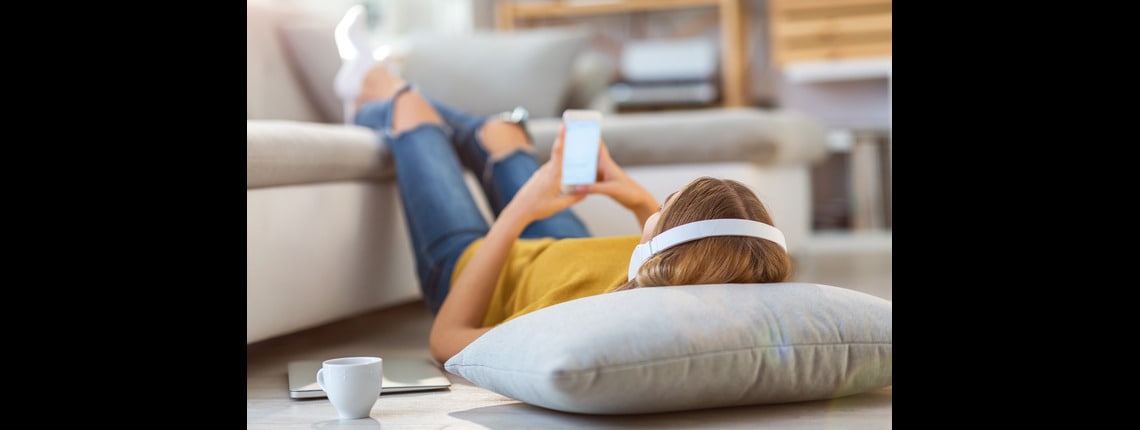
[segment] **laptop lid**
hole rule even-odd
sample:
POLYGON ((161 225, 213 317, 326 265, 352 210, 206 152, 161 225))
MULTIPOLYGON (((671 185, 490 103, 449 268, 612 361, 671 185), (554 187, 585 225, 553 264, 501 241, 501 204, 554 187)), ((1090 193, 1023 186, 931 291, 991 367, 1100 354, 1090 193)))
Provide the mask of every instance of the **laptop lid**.
MULTIPOLYGON (((382 383, 381 394, 449 389, 451 383, 448 377, 431 360, 419 358, 383 358, 382 369, 383 379, 382 383)), ((317 383, 316 374, 321 367, 323 361, 317 360, 311 361, 294 361, 288 363, 288 381, 290 398, 325 398, 326 394, 317 383)))

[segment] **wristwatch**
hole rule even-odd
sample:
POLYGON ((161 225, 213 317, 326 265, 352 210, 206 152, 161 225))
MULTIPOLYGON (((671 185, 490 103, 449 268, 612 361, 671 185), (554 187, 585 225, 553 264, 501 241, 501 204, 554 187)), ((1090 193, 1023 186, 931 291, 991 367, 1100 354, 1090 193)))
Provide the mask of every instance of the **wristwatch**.
POLYGON ((507 122, 517 124, 526 134, 529 142, 533 145, 533 139, 527 127, 526 121, 529 119, 529 112, 522 106, 517 106, 511 110, 500 113, 494 118, 507 122))
POLYGON ((517 106, 510 111, 503 112, 498 115, 498 119, 522 125, 524 125, 529 116, 529 112, 522 106, 517 106))

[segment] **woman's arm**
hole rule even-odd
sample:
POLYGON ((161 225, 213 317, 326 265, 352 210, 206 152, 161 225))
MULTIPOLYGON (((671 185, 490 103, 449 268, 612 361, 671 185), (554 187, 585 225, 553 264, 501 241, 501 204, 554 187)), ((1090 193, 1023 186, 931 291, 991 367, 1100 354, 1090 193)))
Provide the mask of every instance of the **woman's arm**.
POLYGON ((441 363, 445 362, 491 328, 481 326, 499 276, 514 243, 525 227, 534 220, 546 218, 584 199, 586 193, 562 194, 560 190, 563 129, 560 131, 553 146, 551 158, 531 176, 502 211, 491 227, 487 235, 453 283, 451 288, 434 320, 429 340, 432 357, 441 363))
POLYGON ((515 212, 508 213, 505 209, 494 223, 480 246, 474 253, 453 284, 434 320, 429 339, 430 350, 433 357, 442 364, 477 338, 491 328, 481 326, 500 273, 511 248, 518 236, 529 222, 515 212))

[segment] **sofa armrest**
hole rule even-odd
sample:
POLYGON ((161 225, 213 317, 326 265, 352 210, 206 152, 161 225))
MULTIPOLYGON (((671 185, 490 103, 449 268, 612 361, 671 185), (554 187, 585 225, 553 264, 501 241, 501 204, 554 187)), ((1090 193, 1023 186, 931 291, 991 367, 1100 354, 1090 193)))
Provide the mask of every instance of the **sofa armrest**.
POLYGON ((247 189, 275 186, 354 180, 387 180, 395 177, 390 156, 386 156, 386 147, 374 131, 367 127, 286 120, 247 120, 247 189))
MULTIPOLYGON (((801 114, 788 111, 763 110, 754 108, 723 108, 676 111, 626 113, 606 115, 602 123, 602 136, 614 160, 621 166, 745 161, 763 165, 803 164, 821 159, 826 153, 826 132, 821 123, 801 114)), ((561 121, 556 118, 536 118, 528 122, 540 159, 547 160, 561 121)))

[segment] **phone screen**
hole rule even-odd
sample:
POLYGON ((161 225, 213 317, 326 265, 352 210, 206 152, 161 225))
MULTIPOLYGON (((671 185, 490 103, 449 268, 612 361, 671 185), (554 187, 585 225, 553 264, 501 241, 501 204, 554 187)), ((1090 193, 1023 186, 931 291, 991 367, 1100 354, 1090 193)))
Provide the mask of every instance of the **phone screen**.
POLYGON ((568 185, 595 183, 597 175, 597 162, 600 145, 600 123, 596 121, 571 119, 565 121, 565 129, 562 178, 562 183, 568 185))

